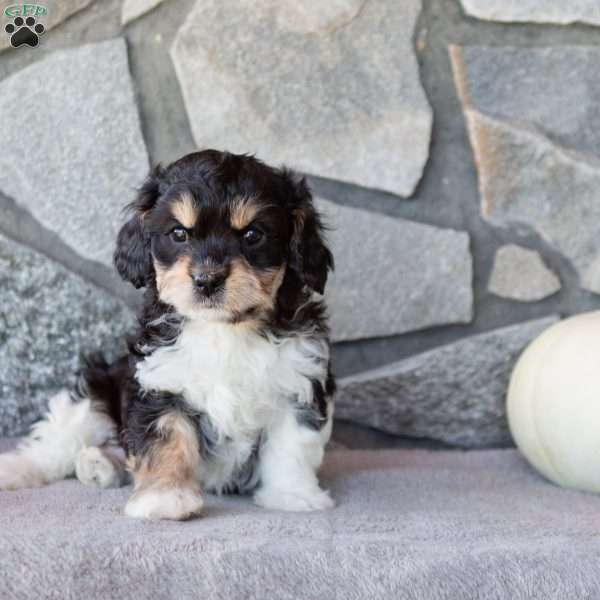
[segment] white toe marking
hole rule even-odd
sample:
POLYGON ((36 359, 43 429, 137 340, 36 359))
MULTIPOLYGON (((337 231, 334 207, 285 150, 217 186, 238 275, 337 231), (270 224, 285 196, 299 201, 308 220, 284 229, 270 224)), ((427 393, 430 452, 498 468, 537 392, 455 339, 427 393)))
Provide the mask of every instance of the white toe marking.
POLYGON ((323 510, 333 508, 335 505, 328 492, 317 488, 311 491, 306 490, 288 491, 273 489, 264 489, 258 490, 254 497, 256 504, 265 508, 269 509, 291 511, 308 511, 323 510))
POLYGON ((198 491, 192 488, 185 487, 183 488, 157 489, 143 490, 135 493, 129 500, 125 508, 125 514, 130 517, 157 520, 161 519, 176 520, 184 520, 200 514, 204 503, 202 497, 198 491))

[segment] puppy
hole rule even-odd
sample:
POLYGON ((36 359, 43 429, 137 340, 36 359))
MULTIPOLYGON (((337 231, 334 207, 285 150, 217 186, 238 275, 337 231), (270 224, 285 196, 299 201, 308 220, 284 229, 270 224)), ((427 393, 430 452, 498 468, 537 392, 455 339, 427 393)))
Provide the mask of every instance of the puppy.
POLYGON ((75 390, 58 394, 50 401, 48 417, 35 425, 29 438, 14 452, 0 456, 0 490, 44 485, 77 473, 82 482, 107 488, 124 482, 124 469, 114 445, 123 445, 135 488, 124 510, 131 517, 180 520, 199 514, 203 507, 202 491, 252 493, 256 503, 267 508, 298 511, 325 509, 334 505, 328 493, 320 488, 316 475, 331 433, 334 389, 324 303, 320 298, 334 260, 322 237, 322 225, 305 181, 288 171, 271 168, 251 157, 208 150, 187 155, 165 168, 157 167, 146 180, 130 207, 131 215, 118 234, 114 261, 120 276, 145 292, 137 333, 129 339, 129 354, 109 365, 97 355, 88 359, 75 390))

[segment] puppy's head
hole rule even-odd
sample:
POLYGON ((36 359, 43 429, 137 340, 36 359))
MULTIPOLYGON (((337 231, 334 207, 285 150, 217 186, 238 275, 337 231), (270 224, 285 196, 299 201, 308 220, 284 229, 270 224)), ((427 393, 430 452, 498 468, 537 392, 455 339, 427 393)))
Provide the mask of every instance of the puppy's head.
POLYGON ((284 288, 286 297, 301 296, 311 289, 322 294, 333 259, 322 238, 322 226, 305 181, 284 170, 273 169, 251 157, 208 150, 186 156, 164 169, 158 167, 149 176, 131 207, 133 214, 119 232, 114 259, 118 273, 137 287, 155 286, 159 299, 189 318, 201 317, 236 322, 269 314, 276 305, 279 292, 284 288))

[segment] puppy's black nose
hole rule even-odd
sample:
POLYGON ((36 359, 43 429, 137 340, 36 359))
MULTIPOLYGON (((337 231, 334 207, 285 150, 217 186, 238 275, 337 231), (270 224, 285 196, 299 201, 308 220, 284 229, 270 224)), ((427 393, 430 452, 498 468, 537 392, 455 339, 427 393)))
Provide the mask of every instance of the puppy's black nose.
POLYGON ((222 286, 226 278, 226 273, 223 271, 213 271, 211 272, 205 272, 194 275, 193 280, 199 292, 207 297, 211 295, 222 286))

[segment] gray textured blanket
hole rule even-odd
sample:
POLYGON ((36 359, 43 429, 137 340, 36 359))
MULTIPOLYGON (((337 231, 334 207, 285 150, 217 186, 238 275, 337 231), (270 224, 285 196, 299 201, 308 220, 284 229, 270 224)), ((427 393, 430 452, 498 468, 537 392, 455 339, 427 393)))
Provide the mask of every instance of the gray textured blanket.
POLYGON ((345 600, 360 599, 560 599, 600 597, 600 497, 559 489, 533 473, 514 450, 463 452, 432 452, 420 450, 364 451, 332 451, 323 470, 323 480, 338 502, 338 507, 326 513, 296 514, 266 511, 253 506, 249 499, 208 497, 206 517, 185 523, 149 523, 127 519, 120 514, 129 489, 101 491, 84 487, 76 481, 67 481, 38 490, 0 493, 0 596, 2 600, 43 598, 72 599, 252 599, 345 600))

